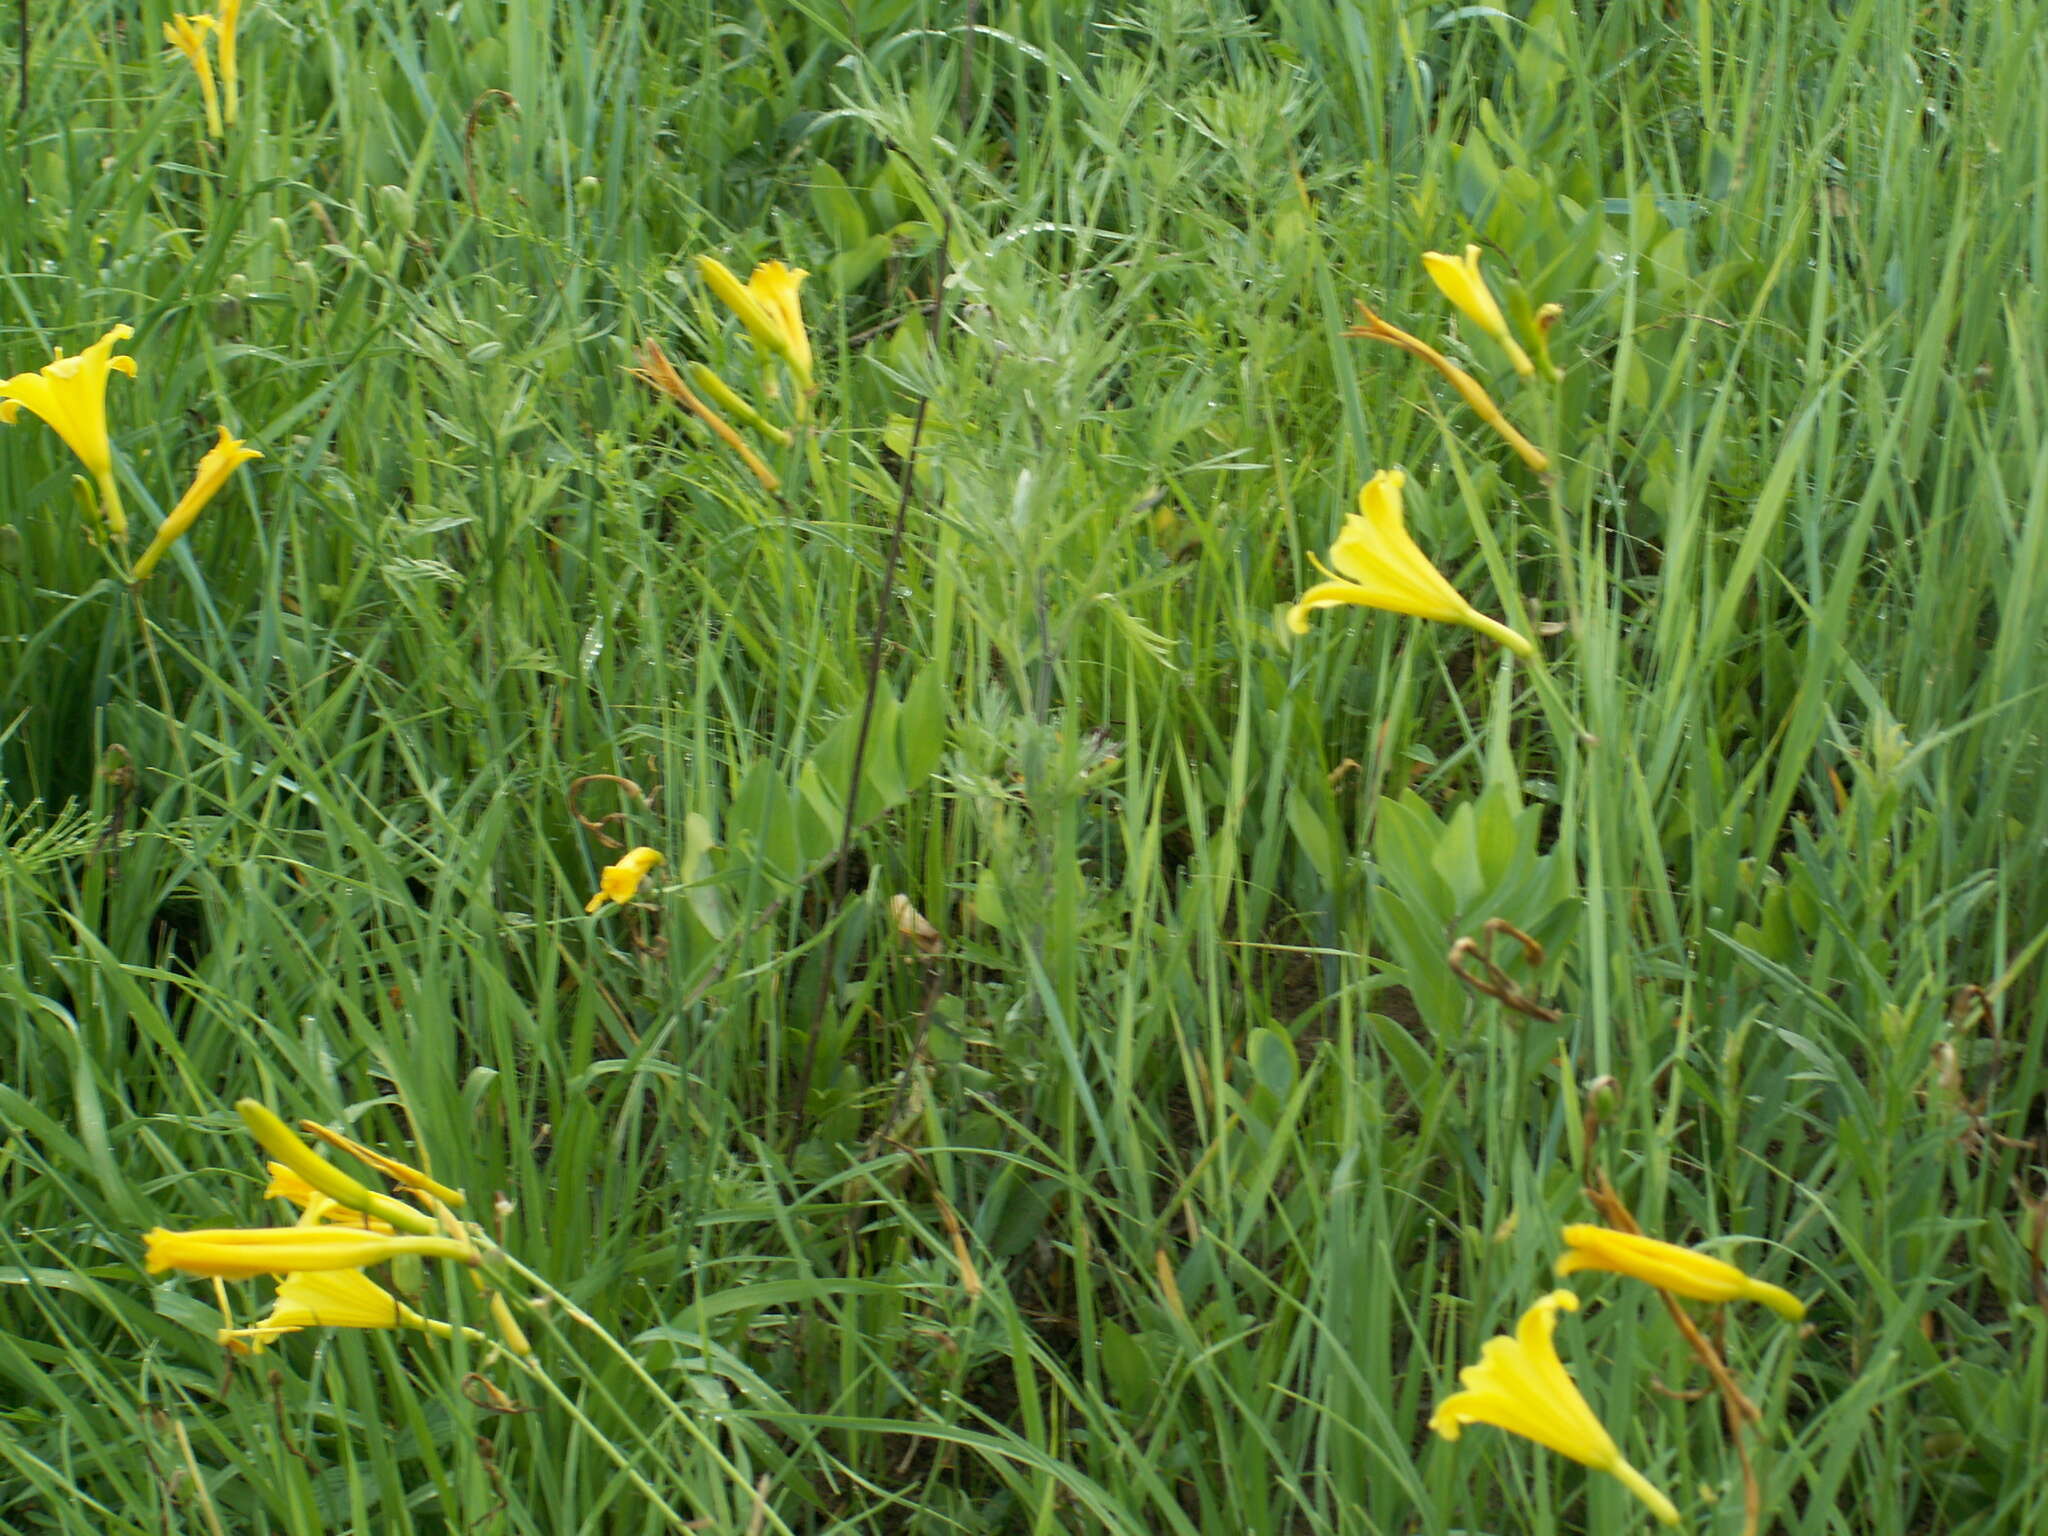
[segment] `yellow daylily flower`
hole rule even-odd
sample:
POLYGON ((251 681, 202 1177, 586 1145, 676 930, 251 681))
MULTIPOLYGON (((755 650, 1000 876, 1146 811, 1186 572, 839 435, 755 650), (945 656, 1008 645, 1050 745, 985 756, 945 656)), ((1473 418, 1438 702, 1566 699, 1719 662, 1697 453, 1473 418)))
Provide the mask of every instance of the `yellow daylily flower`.
POLYGON ((1517 632, 1477 611, 1465 601, 1418 548, 1405 528, 1402 505, 1405 476, 1400 470, 1381 471, 1359 492, 1358 512, 1349 515, 1329 555, 1334 571, 1316 562, 1329 580, 1310 588, 1290 610, 1286 621, 1296 635, 1308 632, 1308 614, 1320 608, 1343 605, 1363 606, 1471 627, 1526 658, 1535 654, 1534 644, 1517 632))
POLYGON ((146 1234, 146 1270, 153 1275, 172 1268, 189 1274, 235 1279, 308 1270, 358 1269, 408 1255, 447 1258, 466 1263, 476 1263, 476 1252, 466 1243, 445 1236, 389 1235, 338 1226, 294 1227, 255 1229, 203 1229, 179 1233, 157 1228, 146 1234))
POLYGON ((586 913, 595 914, 608 902, 624 905, 632 900, 648 873, 664 860, 662 854, 651 847, 634 847, 615 863, 601 870, 600 889, 586 905, 586 913))
POLYGON ((782 340, 783 354, 806 393, 813 387, 813 355, 802 315, 799 290, 808 271, 788 267, 779 260, 758 265, 749 278, 749 288, 776 323, 782 340))
POLYGON ((217 22, 219 73, 225 99, 225 122, 232 127, 238 120, 238 76, 237 31, 242 0, 220 0, 217 22))
POLYGON ((0 422, 13 423, 24 407, 56 431, 89 472, 99 492, 101 516, 116 539, 126 539, 127 527, 112 472, 112 447, 106 417, 106 387, 109 374, 118 371, 134 378, 137 366, 133 357, 113 355, 113 346, 134 336, 131 326, 119 323, 77 356, 67 358, 59 348, 53 361, 35 373, 25 372, 0 381, 0 422))
POLYGON ((758 264, 746 284, 715 258, 700 255, 696 261, 701 276, 717 297, 738 317, 758 347, 784 360, 795 374, 803 392, 813 388, 813 356, 803 322, 798 289, 808 273, 803 269, 792 269, 779 261, 758 264))
POLYGON ((1433 366, 1459 393, 1466 403, 1509 444, 1534 473, 1543 474, 1550 468, 1547 456, 1510 424, 1483 387, 1466 372, 1418 338, 1386 322, 1361 301, 1357 301, 1365 323, 1347 329, 1345 335, 1382 341, 1394 345, 1433 366))
POLYGON ((1676 1295, 1713 1303, 1746 1300, 1758 1301, 1789 1321, 1798 1322, 1805 1317, 1806 1305, 1785 1289, 1750 1277, 1737 1267, 1683 1246, 1590 1224, 1565 1226, 1562 1235, 1570 1250, 1555 1263, 1559 1277, 1590 1270, 1617 1273, 1638 1279, 1676 1295))
POLYGON ((237 1101, 235 1109, 254 1138, 271 1156, 315 1190, 347 1208, 378 1217, 401 1232, 423 1235, 437 1233, 442 1229, 431 1216, 361 1183, 314 1152, 269 1108, 253 1098, 237 1101))
POLYGON ((1515 1337, 1497 1336, 1483 1345, 1480 1362, 1459 1372, 1464 1389, 1444 1400, 1429 1420, 1430 1429, 1455 1442, 1468 1424, 1488 1424, 1521 1436, 1591 1468, 1613 1475, 1641 1499, 1664 1525, 1678 1524, 1679 1516, 1671 1501, 1626 1461, 1560 1361, 1553 1342, 1557 1311, 1577 1311, 1577 1297, 1560 1289, 1543 1298, 1521 1316, 1515 1337))
MULTIPOLYGON (((280 1283, 271 1312, 252 1327, 220 1329, 219 1342, 232 1346, 261 1348, 271 1339, 310 1327, 381 1329, 412 1328, 450 1339, 458 1330, 446 1323, 424 1317, 355 1268, 330 1271, 294 1273, 280 1283)), ((477 1343, 490 1342, 476 1330, 464 1327, 460 1333, 477 1343)))
POLYGON ((151 542, 130 573, 136 582, 147 578, 161 559, 197 520, 201 512, 241 464, 264 457, 260 452, 247 448, 245 442, 235 438, 223 424, 219 429, 219 441, 203 457, 191 485, 156 532, 151 542))
POLYGON ((215 18, 205 15, 174 14, 171 20, 162 24, 165 40, 186 58, 199 82, 209 136, 216 139, 223 137, 224 133, 214 71, 206 51, 206 34, 216 27, 215 18))
POLYGON ((1533 363, 1511 334, 1503 314, 1479 268, 1482 247, 1468 243, 1462 259, 1440 252, 1425 252, 1421 258, 1428 273, 1442 293, 1475 324, 1504 348, 1517 374, 1527 378, 1535 372, 1533 363))

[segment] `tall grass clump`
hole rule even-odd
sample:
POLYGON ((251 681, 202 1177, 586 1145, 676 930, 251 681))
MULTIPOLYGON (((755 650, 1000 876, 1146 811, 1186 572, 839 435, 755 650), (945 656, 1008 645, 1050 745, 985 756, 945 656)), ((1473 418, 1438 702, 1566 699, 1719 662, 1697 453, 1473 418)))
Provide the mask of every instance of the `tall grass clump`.
POLYGON ((85 0, 0 25, 0 1009, 0 1532, 622 1532, 1609 1533, 1667 1517, 1696 1532, 1984 1536, 2048 1526, 2048 799, 2048 305, 2048 25, 2041 5, 1144 0, 220 4, 207 14, 85 0))

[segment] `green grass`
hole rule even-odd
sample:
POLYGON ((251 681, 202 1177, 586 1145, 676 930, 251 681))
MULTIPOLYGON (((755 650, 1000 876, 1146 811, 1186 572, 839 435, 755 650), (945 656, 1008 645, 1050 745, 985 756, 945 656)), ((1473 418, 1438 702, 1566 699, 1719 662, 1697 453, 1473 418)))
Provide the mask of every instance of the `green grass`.
MULTIPOLYGON (((1812 1302, 1805 1329, 1732 1308, 1723 1343, 1763 1422, 1749 1439, 1770 1531, 1896 1536, 2048 1527, 2048 1061, 2048 847, 2046 10, 2033 2, 1408 6, 1389 0, 1086 0, 257 5, 242 18, 242 124, 208 145, 190 72, 158 42, 166 6, 36 6, 28 79, 0 25, 0 377, 131 322, 140 377, 110 392, 124 497, 146 534, 224 421, 263 451, 135 597, 85 537, 64 448, 26 416, 0 440, 0 1532, 743 1532, 1551 1533, 1649 1528, 1617 1484, 1486 1427, 1446 1444, 1424 1426, 1482 1344, 1549 1288, 1562 1223, 1591 1219, 1583 1115, 1602 1106, 1593 1158, 1650 1231, 1731 1257, 1812 1302), (142 1231, 277 1220, 231 1103, 248 1094, 431 1165, 520 1264, 535 1365, 411 1334, 308 1332, 231 1361, 205 1282, 143 1274, 142 1231), (693 274, 697 253, 800 264, 823 388, 772 498, 706 433, 624 371, 646 338, 755 392, 754 354, 693 274), (1345 608, 1292 641, 1279 621, 1373 470, 1401 465, 1417 540, 1472 603, 1543 639, 1527 666, 1460 629, 1345 608), (1430 287, 1416 256, 1475 240, 1512 315, 1556 300, 1561 384, 1525 387, 1430 287), (1343 333, 1357 298, 1460 359, 1558 463, 1539 481, 1415 362, 1343 333), (1550 1022, 1461 985, 1444 954, 1497 917, 1542 940, 1493 955, 1550 1022), (641 910, 582 915, 609 851, 577 816, 668 856, 641 910), (928 961, 894 932, 902 892, 944 936, 928 961), (876 614, 883 689, 852 785, 876 614), (919 402, 901 561, 881 588, 919 402)), ((1741 1474, 1704 1379, 1648 1289, 1591 1278, 1559 1347, 1623 1450, 1703 1533, 1743 1530, 1741 1474)), ((422 1309, 488 1327, 473 1289, 428 1272, 422 1309)))

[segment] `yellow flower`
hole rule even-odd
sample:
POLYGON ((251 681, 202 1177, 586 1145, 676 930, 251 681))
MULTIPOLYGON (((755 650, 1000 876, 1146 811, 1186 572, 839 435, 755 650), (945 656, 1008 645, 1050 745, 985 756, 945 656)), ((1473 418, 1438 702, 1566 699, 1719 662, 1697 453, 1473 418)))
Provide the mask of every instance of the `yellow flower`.
POLYGON ((813 387, 813 356, 801 313, 799 287, 808 273, 802 269, 792 269, 777 261, 758 265, 744 286, 730 270, 711 256, 697 257, 698 271, 715 295, 736 314, 758 347, 785 360, 806 393, 813 387))
POLYGON ((112 470, 112 449, 106 417, 105 395, 108 375, 116 370, 134 378, 137 369, 133 357, 112 355, 113 346, 132 337, 132 327, 119 323, 79 355, 67 359, 59 348, 54 361, 40 370, 0 380, 0 422, 13 422, 24 407, 54 429, 89 471, 99 491, 102 516, 116 539, 126 538, 127 523, 119 501, 112 470))
MULTIPOLYGON (((447 1339, 457 1331, 448 1324, 424 1317, 355 1268, 331 1271, 295 1273, 280 1283, 271 1312, 252 1328, 220 1330, 219 1341, 234 1347, 244 1347, 244 1340, 259 1349, 271 1339, 309 1327, 384 1329, 413 1328, 447 1339)), ((484 1335, 466 1327, 460 1332, 477 1343, 488 1343, 484 1335)))
POLYGON ((214 72, 206 51, 206 34, 216 26, 215 18, 204 15, 175 14, 162 26, 166 41, 184 55, 197 77, 201 90, 209 136, 216 139, 223 137, 223 128, 214 72))
POLYGON ((1455 1442, 1467 1424, 1489 1424, 1531 1440, 1584 1465, 1614 1476, 1646 1503, 1664 1525, 1679 1523, 1674 1505, 1626 1461, 1562 1365, 1552 1342, 1558 1310, 1575 1311, 1579 1301, 1570 1291, 1558 1290, 1543 1298, 1521 1316, 1515 1337, 1497 1336, 1483 1345, 1480 1362, 1459 1372, 1464 1389, 1443 1401, 1429 1421, 1431 1430, 1455 1442))
POLYGON ((812 389, 813 357, 801 311, 799 288, 808 271, 789 268, 779 260, 758 265, 750 277, 749 286, 765 310, 776 323, 782 340, 782 352, 805 391, 812 389))
POLYGON ((1758 1301, 1789 1321, 1802 1321, 1806 1311, 1804 1303, 1783 1288, 1752 1278, 1737 1267, 1682 1246, 1589 1224, 1564 1227, 1563 1237, 1570 1250, 1557 1261, 1556 1272, 1560 1277, 1592 1269, 1634 1277, 1676 1295, 1713 1303, 1741 1300, 1758 1301))
POLYGON ((1382 341, 1395 346, 1430 364, 1456 389, 1474 411, 1505 440, 1535 473, 1546 473, 1550 464, 1546 455, 1512 426, 1481 385, 1462 369, 1415 336, 1389 324, 1359 300, 1365 323, 1347 329, 1345 335, 1382 341))
POLYGON ((608 901, 622 905, 632 900, 647 874, 664 859, 657 850, 644 846, 635 848, 623 855, 618 862, 603 869, 600 882, 601 888, 586 905, 586 913, 597 913, 608 901))
POLYGON ((1534 645, 1522 635, 1472 608, 1420 551, 1406 531, 1402 509, 1403 472, 1381 471, 1358 493, 1359 512, 1349 515, 1329 555, 1335 571, 1316 563, 1330 579, 1308 590, 1288 613, 1288 625, 1295 634, 1307 633, 1309 613, 1324 606, 1357 605, 1471 627, 1526 657, 1536 654, 1534 645))
POLYGON ((238 64, 236 35, 242 0, 220 0, 217 22, 219 73, 225 96, 225 121, 230 126, 236 124, 238 112, 238 64))
POLYGON ((1425 252, 1422 257, 1426 270, 1444 295, 1475 324, 1492 337, 1507 351, 1517 374, 1526 377, 1534 373, 1532 362, 1510 333, 1507 323, 1479 268, 1481 247, 1473 243, 1467 246, 1462 259, 1440 252, 1425 252))
POLYGON ((191 1274, 232 1279, 309 1270, 357 1269, 407 1255, 448 1258, 474 1264, 476 1256, 470 1245, 445 1236, 391 1235, 335 1226, 252 1229, 216 1229, 174 1233, 158 1227, 146 1235, 146 1269, 152 1274, 174 1269, 191 1274))
POLYGON ((399 1231, 423 1235, 437 1233, 442 1229, 432 1217, 378 1191, 374 1191, 315 1153, 270 1109, 255 1099, 242 1099, 234 1106, 250 1133, 270 1155, 310 1187, 347 1208, 378 1217, 399 1231))
POLYGON ((203 457, 192 483, 155 534, 150 544, 133 568, 132 578, 137 581, 147 578, 160 560, 196 521, 200 513, 219 491, 236 468, 243 463, 264 457, 260 452, 247 448, 244 442, 233 437, 224 425, 219 427, 219 441, 203 457))

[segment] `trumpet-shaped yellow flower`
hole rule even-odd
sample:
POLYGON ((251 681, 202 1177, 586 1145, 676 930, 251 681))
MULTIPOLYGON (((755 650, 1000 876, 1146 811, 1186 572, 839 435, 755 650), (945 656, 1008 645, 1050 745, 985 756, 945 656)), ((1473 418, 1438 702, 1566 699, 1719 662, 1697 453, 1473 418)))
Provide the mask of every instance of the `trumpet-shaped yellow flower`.
POLYGON ((337 1226, 297 1226, 284 1228, 197 1230, 177 1234, 158 1227, 146 1235, 146 1269, 153 1274, 173 1269, 197 1275, 239 1280, 261 1274, 286 1274, 304 1270, 358 1269, 408 1255, 447 1258, 474 1264, 476 1251, 466 1243, 446 1236, 390 1235, 337 1226))
POLYGON ((1418 338, 1385 321, 1360 301, 1358 305, 1365 323, 1347 329, 1345 335, 1382 341, 1395 346, 1430 364, 1456 389, 1467 404, 1512 447, 1532 471, 1542 475, 1550 468, 1547 456, 1510 424, 1485 389, 1465 371, 1418 338))
POLYGON ((1758 1301, 1791 1322, 1803 1320, 1806 1305, 1786 1290, 1748 1276, 1737 1267, 1682 1246, 1590 1224, 1564 1227, 1563 1237, 1570 1250, 1555 1265, 1559 1277, 1590 1270, 1611 1272, 1636 1278, 1678 1296, 1714 1303, 1744 1300, 1758 1301))
MULTIPOLYGON (((271 1312, 258 1323, 246 1329, 221 1329, 218 1340, 231 1346, 261 1348, 271 1339, 306 1328, 417 1329, 448 1339, 458 1331, 449 1324, 424 1317, 356 1269, 295 1273, 280 1283, 271 1312)), ((460 1331, 474 1342, 489 1343, 483 1334, 466 1327, 460 1331)))
POLYGON ((174 14, 171 20, 163 23, 163 33, 167 42, 184 56, 194 72, 200 87, 209 136, 216 139, 223 137, 222 119, 214 71, 206 50, 206 35, 217 26, 213 16, 174 14))
POLYGON ((269 1108, 253 1098, 238 1101, 235 1109, 254 1138, 275 1160, 315 1190, 348 1209, 374 1215, 401 1232, 423 1235, 438 1233, 442 1228, 431 1216, 361 1183, 314 1152, 269 1108))
POLYGON ((134 378, 137 369, 133 357, 113 355, 113 346, 132 337, 132 327, 119 323, 77 356, 66 358, 60 348, 54 360, 39 371, 0 380, 0 422, 13 423, 23 407, 53 428, 91 474, 100 496, 100 512, 115 539, 126 539, 127 527, 112 472, 112 446, 107 422, 105 398, 108 375, 117 371, 134 378))
POLYGON ((1344 605, 1365 606, 1474 628, 1524 657, 1535 655, 1535 646, 1519 633, 1477 611, 1465 601, 1418 548, 1405 528, 1402 506, 1403 472, 1381 471, 1358 493, 1359 512, 1349 515, 1329 555, 1334 571, 1316 562, 1329 579, 1309 589, 1288 613, 1288 626, 1297 634, 1307 633, 1309 613, 1320 608, 1344 605))
POLYGON ((217 23, 219 75, 224 96, 225 120, 230 127, 236 124, 238 115, 238 68, 237 31, 242 0, 220 0, 217 23))
POLYGON ((1447 298, 1475 324, 1502 346, 1519 376, 1532 376, 1535 366, 1511 334, 1503 314, 1479 268, 1481 247, 1468 244, 1462 259, 1444 253, 1424 252, 1422 259, 1428 274, 1447 298))
POLYGON ((801 312, 799 287, 808 273, 803 269, 791 269, 778 260, 757 265, 746 284, 713 257, 697 257, 698 271, 715 294, 739 318, 758 347, 785 360, 806 394, 813 388, 813 356, 801 312))
POLYGON ((634 848, 622 856, 618 862, 602 869, 600 880, 601 888, 586 905, 586 913, 596 913, 608 902, 624 905, 632 900, 648 873, 664 859, 657 850, 645 846, 634 848))
POLYGON ((1430 1429, 1455 1442, 1468 1424, 1488 1424, 1521 1436, 1591 1468, 1613 1475, 1641 1499, 1664 1525, 1677 1524, 1679 1516, 1671 1501, 1627 1462, 1562 1365, 1552 1342, 1558 1310, 1576 1311, 1579 1301, 1570 1291, 1558 1290, 1543 1298, 1521 1316, 1515 1337, 1497 1336, 1483 1345, 1480 1362, 1459 1372, 1463 1390, 1446 1399, 1430 1418, 1430 1429))
POLYGON ((219 427, 219 441, 203 457, 192 483, 155 534, 150 544, 136 563, 132 572, 133 580, 140 581, 149 576, 159 561, 196 521, 202 511, 241 464, 264 457, 260 452, 247 448, 244 441, 234 438, 224 425, 219 427))

